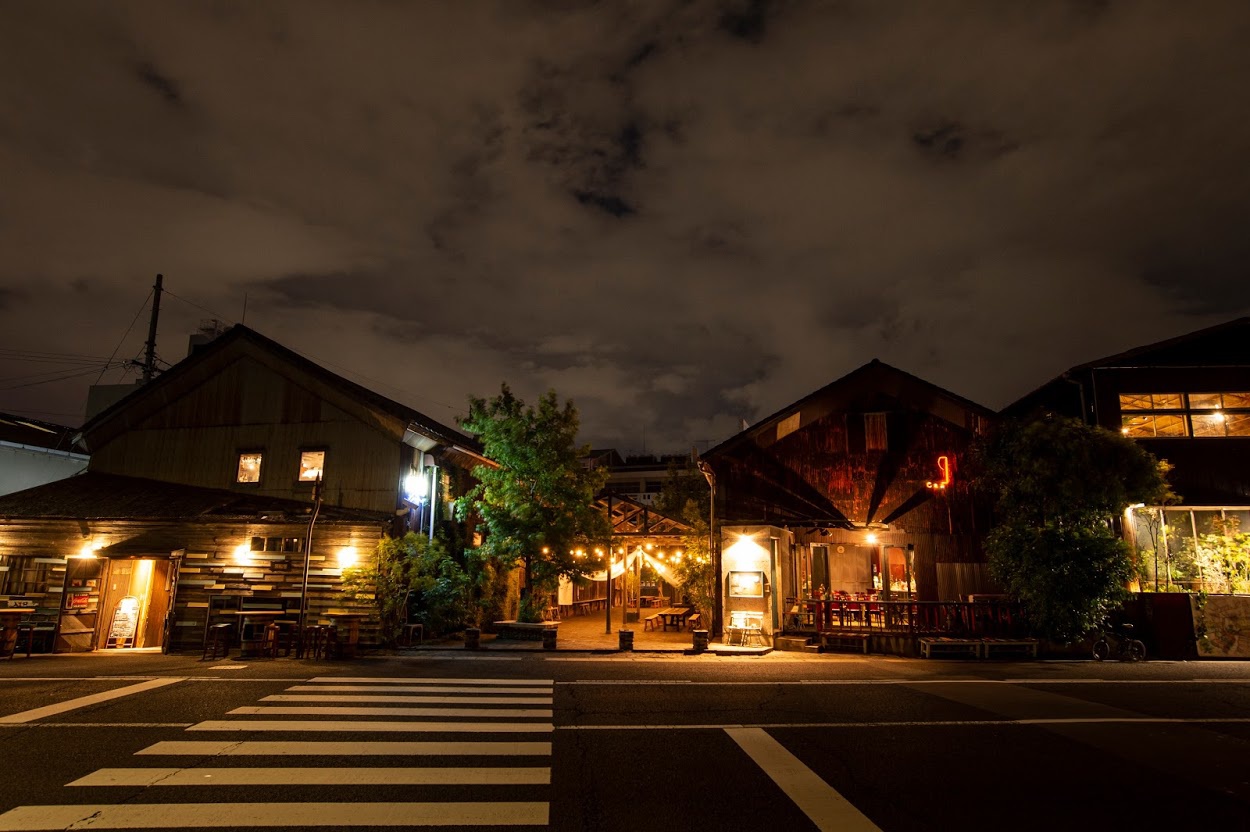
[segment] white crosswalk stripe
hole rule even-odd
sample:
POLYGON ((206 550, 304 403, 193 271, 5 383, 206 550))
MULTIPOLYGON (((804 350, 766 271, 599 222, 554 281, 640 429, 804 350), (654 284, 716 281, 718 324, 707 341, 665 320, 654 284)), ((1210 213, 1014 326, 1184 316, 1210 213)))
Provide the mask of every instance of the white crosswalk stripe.
MULTIPOLYGON (((420 741, 336 740, 329 741, 197 740, 158 742, 134 753, 139 759, 185 756, 225 763, 228 758, 269 757, 292 761, 286 765, 236 766, 150 766, 102 768, 66 784, 70 795, 100 795, 119 787, 157 789, 163 795, 179 788, 248 789, 238 796, 251 799, 264 787, 317 787, 317 801, 238 802, 224 795, 215 802, 143 802, 142 795, 126 802, 20 806, 0 815, 0 832, 76 828, 96 829, 427 826, 548 825, 553 689, 552 680, 320 677, 228 712, 226 718, 199 722, 184 730, 198 732, 388 734, 429 735, 420 741), (353 765, 312 765, 318 758, 412 757, 425 761, 417 766, 353 765), (386 788, 386 796, 405 796, 395 789, 413 788, 414 801, 368 802, 369 787, 386 788), (500 735, 496 740, 462 741, 447 738, 456 734, 500 735), (508 765, 492 765, 492 758, 511 758, 508 765), (438 765, 438 758, 455 757, 452 765, 438 765), (361 792, 326 792, 336 788, 365 790, 361 792), (502 735, 520 735, 517 742, 505 740, 502 735), (440 800, 420 800, 426 793, 440 800), (470 800, 446 799, 466 794, 470 800)), ((186 792, 197 801, 209 799, 205 792, 186 792)))

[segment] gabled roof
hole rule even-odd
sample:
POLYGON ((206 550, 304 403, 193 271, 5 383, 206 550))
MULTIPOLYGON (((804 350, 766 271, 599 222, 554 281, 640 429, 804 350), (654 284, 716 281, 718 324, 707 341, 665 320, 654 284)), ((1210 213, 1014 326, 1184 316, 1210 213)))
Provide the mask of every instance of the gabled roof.
MULTIPOLYGON (((220 520, 237 519, 294 522, 307 521, 313 503, 104 473, 86 472, 78 475, 0 497, 0 519, 123 520, 220 520)), ((387 514, 322 505, 317 522, 388 522, 387 514)))
POLYGON ((90 438, 92 433, 107 429, 107 425, 124 412, 148 403, 155 409, 163 404, 162 394, 175 388, 198 369, 211 362, 218 361, 232 350, 255 349, 310 376, 350 400, 401 422, 411 431, 415 431, 439 443, 466 453, 470 456, 480 455, 480 445, 476 440, 421 413, 334 373, 288 348, 243 325, 235 325, 225 333, 178 363, 149 383, 141 386, 88 421, 81 430, 83 436, 90 438))
POLYGON ((0 441, 10 442, 30 446, 70 452, 76 452, 73 440, 75 430, 65 426, 21 416, 0 412, 0 441))
POLYGON ((1069 372, 1104 367, 1148 367, 1214 365, 1250 365, 1250 317, 1243 317, 1171 338, 1137 347, 1071 368, 1069 372))
POLYGON ((747 440, 758 436, 773 428, 785 418, 824 398, 836 395, 840 390, 868 380, 875 375, 882 379, 889 379, 940 398, 959 408, 984 418, 993 418, 995 414, 988 408, 907 372, 875 359, 869 362, 793 403, 779 410, 707 451, 703 456, 714 456, 747 440))
POLYGON ((1053 386, 1071 380, 1071 375, 1099 369, 1140 367, 1147 368, 1214 366, 1250 366, 1250 317, 1241 317, 1227 322, 1156 342, 1144 345, 1075 366, 1024 394, 1004 407, 1001 412, 1005 415, 1019 415, 1034 407, 1042 394, 1053 386))

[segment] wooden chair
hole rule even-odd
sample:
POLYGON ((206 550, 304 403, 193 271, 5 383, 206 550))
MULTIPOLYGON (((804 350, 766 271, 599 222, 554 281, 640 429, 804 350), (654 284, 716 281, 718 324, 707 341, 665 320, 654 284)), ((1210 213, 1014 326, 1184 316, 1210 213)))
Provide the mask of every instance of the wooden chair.
POLYGON ((206 660, 216 660, 220 648, 222 658, 228 657, 229 653, 232 625, 229 623, 213 624, 208 627, 201 661, 206 660))

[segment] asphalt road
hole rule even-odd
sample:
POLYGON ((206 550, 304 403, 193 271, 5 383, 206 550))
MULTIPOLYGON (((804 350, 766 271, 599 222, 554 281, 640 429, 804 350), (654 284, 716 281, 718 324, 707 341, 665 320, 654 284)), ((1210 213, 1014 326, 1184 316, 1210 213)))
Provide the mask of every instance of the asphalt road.
POLYGON ((439 825, 480 828, 790 830, 814 829, 1250 829, 1250 665, 1239 663, 996 663, 778 654, 749 658, 450 653, 323 663, 288 660, 203 662, 161 655, 40 657, 0 662, 0 830, 81 828, 392 828, 439 825))

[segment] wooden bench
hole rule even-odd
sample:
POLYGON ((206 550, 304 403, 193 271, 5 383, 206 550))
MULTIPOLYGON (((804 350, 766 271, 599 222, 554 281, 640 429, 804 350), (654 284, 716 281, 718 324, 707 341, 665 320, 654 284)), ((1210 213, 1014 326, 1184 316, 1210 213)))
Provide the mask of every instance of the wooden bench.
POLYGON ((867 654, 869 650, 869 634, 839 633, 824 633, 821 638, 821 648, 830 651, 851 651, 867 654))
POLYGON ((982 640, 982 657, 987 659, 996 656, 1026 656, 1032 658, 1036 658, 1038 654, 1038 642, 1034 639, 1005 639, 987 638, 982 640))
POLYGON ((701 619, 700 613, 695 613, 686 618, 686 623, 687 629, 690 631, 697 629, 701 619))
POLYGON ((936 656, 963 655, 970 655, 975 658, 980 658, 982 654, 982 641, 978 639, 969 639, 930 637, 919 639, 922 657, 929 658, 936 656))
POLYGON ((646 617, 644 620, 644 630, 654 630, 658 619, 660 618, 660 614, 656 613, 646 617))

